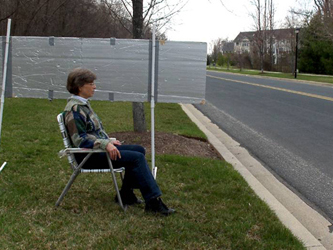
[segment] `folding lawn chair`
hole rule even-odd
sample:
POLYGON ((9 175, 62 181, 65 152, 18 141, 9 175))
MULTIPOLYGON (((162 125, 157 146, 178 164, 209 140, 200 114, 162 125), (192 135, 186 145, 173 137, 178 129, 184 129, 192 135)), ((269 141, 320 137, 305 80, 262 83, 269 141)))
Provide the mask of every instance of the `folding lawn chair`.
POLYGON ((71 166, 73 173, 70 178, 70 179, 56 203, 56 207, 60 205, 61 202, 73 183, 77 176, 81 173, 102 173, 109 172, 111 173, 114 185, 118 199, 119 204, 124 211, 126 210, 126 207, 123 205, 115 175, 115 172, 120 174, 122 181, 123 179, 122 173, 125 169, 124 167, 115 169, 114 170, 109 154, 106 154, 109 166, 109 169, 82 169, 82 168, 91 155, 94 153, 107 152, 104 150, 100 149, 72 148, 69 136, 67 130, 65 126, 63 113, 60 113, 57 118, 62 136, 65 149, 59 151, 59 156, 62 157, 67 155, 68 161, 71 166), (87 155, 82 161, 79 165, 78 165, 74 156, 74 153, 86 153, 87 155))

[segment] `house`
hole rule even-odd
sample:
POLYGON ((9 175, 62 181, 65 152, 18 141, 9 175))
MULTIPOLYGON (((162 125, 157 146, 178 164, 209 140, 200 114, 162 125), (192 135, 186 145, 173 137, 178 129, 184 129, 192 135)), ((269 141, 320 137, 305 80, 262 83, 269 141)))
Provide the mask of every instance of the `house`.
MULTIPOLYGON (((274 55, 278 55, 282 53, 288 53, 292 51, 293 43, 295 39, 295 33, 294 29, 276 29, 274 30, 269 30, 263 31, 262 35, 265 42, 265 47, 267 51, 271 48, 274 55)), ((257 44, 258 39, 258 31, 254 31, 250 32, 240 32, 234 40, 234 53, 244 53, 246 52, 251 53, 257 44)))
POLYGON ((256 32, 240 32, 236 38, 234 40, 234 53, 238 53, 251 52, 251 44, 253 43, 256 32))

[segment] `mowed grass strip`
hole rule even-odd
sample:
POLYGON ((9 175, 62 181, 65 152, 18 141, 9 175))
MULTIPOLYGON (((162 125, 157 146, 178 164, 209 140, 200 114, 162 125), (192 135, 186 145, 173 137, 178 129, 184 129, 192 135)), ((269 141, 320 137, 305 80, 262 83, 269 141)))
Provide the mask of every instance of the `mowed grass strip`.
POLYGON ((240 70, 239 68, 230 67, 230 69, 218 67, 207 67, 207 70, 213 71, 217 71, 229 73, 233 73, 249 75, 258 76, 265 76, 279 78, 298 80, 309 81, 316 82, 333 84, 333 76, 321 75, 310 74, 306 74, 298 73, 297 75, 297 79, 294 78, 294 74, 290 73, 275 72, 265 71, 262 73, 258 70, 252 70, 244 69, 240 70))
MULTIPOLYGON (((0 162, 9 161, 0 176, 0 249, 247 249, 306 249, 280 222, 271 210, 257 197, 238 173, 227 162, 203 158, 166 155, 158 155, 156 161, 158 168, 157 180, 163 192, 163 200, 178 211, 175 215, 164 218, 144 213, 144 205, 137 207, 130 207, 125 214, 113 200, 115 194, 109 174, 80 174, 58 209, 54 209, 54 204, 68 180, 71 173, 66 159, 59 159, 57 153, 63 146, 55 116, 65 107, 65 100, 56 100, 52 101, 33 99, 6 99, 0 154, 0 162)), ((158 104, 156 110, 156 130, 170 132, 205 138, 203 134, 186 116, 178 104, 158 104)), ((108 132, 132 130, 131 103, 114 103, 93 101, 92 105, 103 121, 108 132)))

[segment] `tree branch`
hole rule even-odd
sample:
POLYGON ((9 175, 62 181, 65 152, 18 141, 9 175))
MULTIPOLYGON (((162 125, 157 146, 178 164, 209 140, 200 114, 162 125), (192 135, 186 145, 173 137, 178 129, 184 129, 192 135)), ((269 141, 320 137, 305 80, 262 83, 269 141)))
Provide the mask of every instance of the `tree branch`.
MULTIPOLYGON (((108 3, 108 2, 104 0, 105 1, 103 1, 107 8, 108 8, 109 12, 109 14, 110 14, 116 18, 125 30, 129 32, 129 34, 133 34, 131 30, 128 29, 122 19, 118 14, 117 12, 113 10, 112 5, 108 3)), ((125 17, 122 18, 126 19, 125 17)), ((130 23, 130 20, 126 20, 129 21, 130 23)))
POLYGON ((33 12, 32 17, 29 21, 26 27, 24 34, 27 35, 27 33, 29 30, 31 26, 32 21, 33 21, 37 14, 45 4, 46 4, 51 0, 47 0, 43 3, 33 12))
POLYGON ((149 5, 148 9, 144 11, 144 14, 143 19, 145 20, 148 15, 152 9, 156 6, 156 0, 151 0, 149 5))
POLYGON ((1 19, 0 20, 1 23, 3 21, 6 20, 12 16, 16 13, 18 8, 16 8, 12 13, 1 19))
POLYGON ((123 5, 130 16, 132 18, 133 18, 132 14, 129 10, 127 6, 128 5, 132 7, 129 3, 124 1, 125 0, 121 0, 121 1, 123 4, 123 5))

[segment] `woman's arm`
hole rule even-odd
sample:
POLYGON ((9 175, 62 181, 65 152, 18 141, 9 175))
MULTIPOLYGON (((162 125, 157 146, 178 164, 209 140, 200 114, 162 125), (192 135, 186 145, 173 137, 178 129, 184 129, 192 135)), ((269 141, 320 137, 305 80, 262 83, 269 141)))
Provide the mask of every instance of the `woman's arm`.
MULTIPOLYGON (((87 118, 87 114, 78 105, 74 105, 72 110, 67 112, 65 116, 65 124, 67 128, 70 137, 73 144, 73 146, 83 148, 97 148, 106 149, 107 146, 112 140, 108 138, 99 138, 93 133, 88 133, 87 129, 87 125, 92 126, 92 124, 88 124, 87 118)), ((93 123, 90 120, 89 123, 93 123)))

